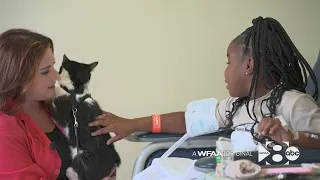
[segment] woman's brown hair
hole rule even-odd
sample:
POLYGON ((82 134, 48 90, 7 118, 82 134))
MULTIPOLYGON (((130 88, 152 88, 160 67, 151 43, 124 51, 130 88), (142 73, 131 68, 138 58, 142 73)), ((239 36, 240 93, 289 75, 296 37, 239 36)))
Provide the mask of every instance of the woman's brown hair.
POLYGON ((16 102, 22 101, 24 97, 26 90, 30 87, 38 69, 40 62, 47 48, 51 48, 54 52, 53 44, 51 39, 41 34, 24 29, 11 29, 4 32, 0 35, 0 111, 10 111, 9 109, 5 109, 6 104, 8 100, 12 100, 16 102))

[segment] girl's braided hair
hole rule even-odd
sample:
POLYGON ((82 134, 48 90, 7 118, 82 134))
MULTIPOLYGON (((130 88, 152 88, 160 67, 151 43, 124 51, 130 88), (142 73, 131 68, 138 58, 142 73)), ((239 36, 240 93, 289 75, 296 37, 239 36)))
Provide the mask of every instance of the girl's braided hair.
POLYGON ((308 63, 297 49, 280 23, 276 19, 259 17, 253 20, 253 26, 250 27, 231 42, 241 45, 245 45, 243 52, 243 56, 251 56, 254 61, 254 66, 251 86, 248 96, 238 98, 233 102, 231 111, 227 111, 226 118, 227 122, 226 124, 229 129, 233 124, 232 119, 238 108, 244 104, 246 105, 247 111, 251 119, 255 122, 251 130, 251 133, 256 141, 260 141, 254 134, 254 127, 258 122, 257 118, 254 112, 256 96, 255 92, 257 87, 257 82, 259 78, 260 65, 262 72, 262 78, 267 89, 272 89, 270 96, 262 101, 261 106, 265 102, 269 112, 261 112, 262 116, 270 119, 276 115, 276 107, 281 101, 284 92, 293 89, 305 93, 305 89, 307 85, 307 81, 308 77, 307 70, 314 84, 315 89, 312 97, 316 100, 318 99, 318 86, 315 74, 308 63), (264 76, 268 76, 274 82, 275 86, 268 87, 264 76), (253 105, 251 110, 252 114, 250 113, 249 106, 250 100, 253 100, 253 105))

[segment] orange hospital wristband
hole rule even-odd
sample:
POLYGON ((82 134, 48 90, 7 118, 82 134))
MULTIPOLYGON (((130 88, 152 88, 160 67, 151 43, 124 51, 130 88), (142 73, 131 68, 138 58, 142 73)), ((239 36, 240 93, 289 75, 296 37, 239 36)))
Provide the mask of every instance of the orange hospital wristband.
POLYGON ((160 115, 156 114, 152 115, 152 123, 153 121, 152 128, 152 132, 155 133, 160 133, 161 131, 161 119, 160 115))

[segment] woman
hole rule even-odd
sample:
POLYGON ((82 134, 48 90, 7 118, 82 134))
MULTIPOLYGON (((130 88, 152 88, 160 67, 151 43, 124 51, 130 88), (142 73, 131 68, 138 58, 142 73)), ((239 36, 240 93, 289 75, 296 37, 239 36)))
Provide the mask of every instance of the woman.
MULTIPOLYGON (((63 150, 60 148, 70 148, 61 129, 55 124, 47 110, 44 102, 52 99, 55 95, 55 82, 61 79, 54 67, 54 47, 51 39, 40 34, 23 29, 12 29, 0 34, 0 138, 0 179, 16 180, 25 179, 42 179, 49 180, 62 179, 67 179, 67 173, 69 179, 76 179, 73 172, 68 169, 68 174, 66 171, 71 161, 70 154, 62 152, 68 152, 68 150, 63 150), (50 146, 52 141, 58 148, 57 150, 50 146)), ((110 180, 116 178, 112 177, 110 180)))
MULTIPOLYGON (((298 132, 308 132, 316 134, 320 134, 320 111, 313 98, 305 93, 307 74, 301 72, 308 71, 315 85, 315 93, 313 97, 317 100, 318 94, 318 88, 316 79, 314 73, 309 65, 296 48, 279 22, 274 19, 259 17, 253 20, 253 25, 233 40, 230 44, 227 51, 227 67, 225 71, 225 80, 227 84, 227 88, 231 97, 218 103, 215 115, 220 127, 236 127, 241 128, 244 124, 255 123, 251 128, 251 132, 255 140, 259 140, 257 134, 264 136, 268 136, 277 141, 289 141, 298 146, 313 148, 320 148, 320 141, 309 138, 301 135, 311 136, 310 134, 302 133, 298 136, 298 132), (254 133, 254 127, 258 122, 258 129, 254 133), (279 115, 284 118, 278 118, 279 115)), ((136 131, 146 131, 174 133, 186 133, 184 112, 174 112, 155 116, 143 117, 130 120, 107 113, 100 117, 94 122, 88 125, 92 126, 102 125, 106 127, 91 134, 94 136, 109 132, 113 132, 117 135, 107 142, 111 143, 121 139, 136 131), (156 121, 161 126, 156 126, 156 121)))
POLYGON ((46 110, 43 102, 52 98, 55 96, 55 82, 60 79, 59 75, 54 68, 53 45, 51 39, 40 34, 21 29, 13 29, 5 32, 0 35, 0 71, 1 75, 0 84, 0 161, 0 179, 57 179, 60 173, 61 161, 57 152, 50 148, 50 140, 45 133, 51 134, 56 127, 46 110))

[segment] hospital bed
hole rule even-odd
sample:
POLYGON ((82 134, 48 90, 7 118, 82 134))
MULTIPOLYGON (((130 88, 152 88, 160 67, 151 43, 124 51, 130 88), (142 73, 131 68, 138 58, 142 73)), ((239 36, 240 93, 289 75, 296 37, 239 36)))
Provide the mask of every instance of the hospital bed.
MULTIPOLYGON (((151 165, 153 159, 158 158, 178 140, 184 135, 180 134, 157 133, 157 134, 149 132, 142 132, 138 133, 134 133, 125 139, 132 142, 150 142, 141 152, 136 161, 133 169, 132 178, 138 173, 145 169, 151 165)), ((205 135, 192 138, 189 139, 185 142, 176 150, 169 157, 177 157, 193 159, 199 159, 204 157, 211 156, 210 152, 215 151, 216 144, 215 144, 219 136, 230 136, 231 133, 227 130, 227 131, 222 130, 216 133, 205 135)))
MULTIPOLYGON (((145 169, 151 165, 153 159, 158 158, 178 140, 184 135, 182 134, 156 133, 147 132, 138 132, 132 134, 125 139, 132 142, 145 142, 149 143, 141 152, 135 162, 132 174, 132 178, 137 174, 145 169)), ((229 136, 231 132, 222 130, 218 132, 189 139, 185 142, 176 150, 169 157, 179 157, 192 159, 196 160, 204 157, 211 156, 210 152, 215 151, 216 146, 216 142, 221 135, 225 136, 229 136)), ((319 53, 318 58, 313 68, 317 77, 318 84, 320 87, 320 50, 319 53)), ((308 81, 308 85, 306 89, 307 93, 313 95, 313 90, 314 85, 309 77, 308 81)), ((320 97, 317 103, 320 108, 320 97)))

